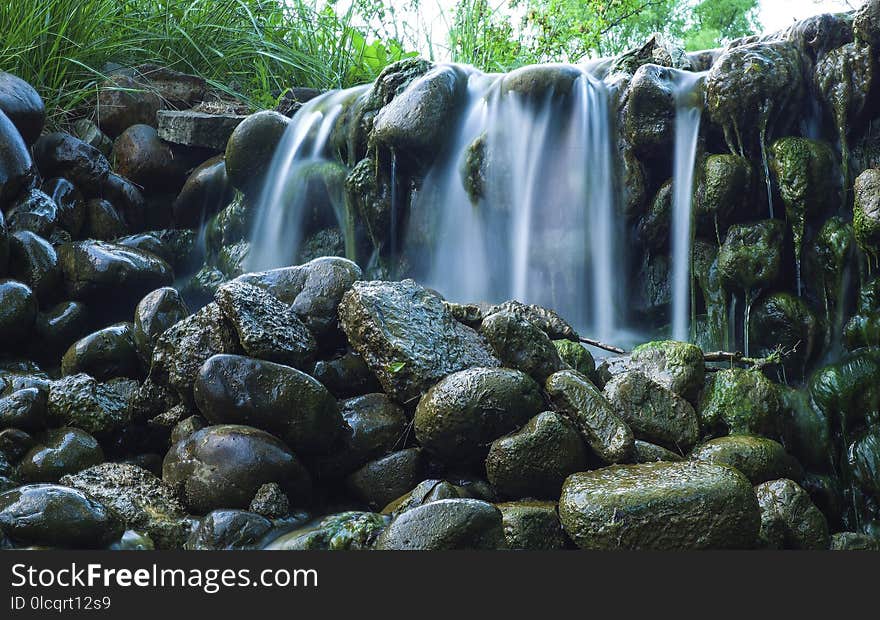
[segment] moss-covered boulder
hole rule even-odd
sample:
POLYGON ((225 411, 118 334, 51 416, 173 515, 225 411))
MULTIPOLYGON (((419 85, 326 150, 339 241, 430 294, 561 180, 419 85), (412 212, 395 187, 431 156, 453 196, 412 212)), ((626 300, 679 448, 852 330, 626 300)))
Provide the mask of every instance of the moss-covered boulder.
POLYGON ((668 68, 646 63, 638 68, 632 78, 625 95, 622 112, 622 129, 625 138, 640 158, 655 159, 671 149, 674 128, 675 110, 675 100, 674 83, 668 68))
POLYGON ((588 461, 587 449, 578 431, 570 420, 556 412, 543 412, 533 418, 522 428, 516 432, 497 439, 491 445, 485 464, 487 477, 500 496, 518 499, 526 497, 543 498, 556 498, 566 477, 572 473, 586 469, 588 461))
POLYGON ((732 468, 700 462, 658 463, 612 466, 593 471, 574 474, 566 480, 559 503, 559 513, 565 531, 580 548, 592 550, 626 549, 641 550, 669 550, 723 548, 752 548, 756 542, 760 523, 760 515, 755 494, 747 478, 732 468))
POLYGON ((699 420, 691 404, 670 390, 650 379, 638 370, 617 375, 605 385, 603 393, 616 412, 632 430, 635 437, 654 443, 679 452, 685 452, 694 445, 699 437, 699 420))
POLYGON ((779 425, 781 416, 781 402, 778 386, 767 378, 758 370, 749 370, 733 368, 716 371, 708 380, 698 409, 701 425, 704 429, 722 433, 752 435, 775 435, 779 425))
POLYGON ((472 329, 456 321, 438 296, 410 280, 400 282, 366 281, 355 282, 342 298, 339 308, 339 321, 353 349, 359 353, 379 380, 386 392, 402 402, 413 400, 443 377, 468 368, 499 366, 500 362, 482 337, 472 329))
POLYGON ((539 385, 527 375, 517 370, 496 368, 473 368, 451 374, 431 388, 419 401, 414 418, 415 435, 422 447, 442 461, 454 464, 479 460, 485 456, 486 446, 499 437, 519 427, 542 410, 544 404, 539 385))
POLYGON ((136 352, 131 323, 119 323, 94 332, 73 343, 61 359, 61 370, 63 375, 71 375, 85 373, 99 380, 103 380, 119 377, 139 378, 142 374, 141 364, 136 352))
POLYGON ((545 383, 545 389, 556 409, 564 414, 573 422, 587 444, 597 456, 607 463, 627 462, 632 453, 634 440, 632 431, 616 412, 608 401, 602 394, 587 378, 573 370, 563 370, 550 376, 545 383))
POLYGON ((661 446, 637 439, 634 443, 633 463, 648 463, 665 461, 672 462, 678 462, 684 460, 684 457, 661 446))
POLYGON ((850 444, 847 453, 847 461, 853 477, 859 486, 867 493, 872 495, 876 498, 880 498, 880 432, 872 430, 863 434, 850 444))
POLYGON ((195 403, 207 420, 215 424, 244 424, 274 433, 299 453, 320 453, 328 449, 342 430, 343 424, 336 401, 320 383, 308 375, 291 367, 237 355, 216 355, 209 358, 200 369, 194 385, 195 403))
POLYGON ((552 374, 566 367, 553 343, 544 331, 527 320, 509 311, 502 311, 490 315, 482 321, 480 332, 487 340, 505 366, 523 371, 539 382, 543 382, 552 374))
POLYGON ((345 512, 324 517, 313 523, 297 529, 274 540, 264 549, 271 550, 366 550, 371 548, 379 535, 386 527, 390 519, 383 515, 366 512, 345 512))
POLYGON ((699 217, 712 217, 712 232, 720 234, 721 223, 729 222, 729 218, 750 212, 750 204, 755 184, 754 172, 748 158, 733 154, 712 154, 702 160, 695 197, 695 209, 699 217))
POLYGON ((831 454, 831 432, 829 418, 814 405, 807 390, 780 386, 783 419, 782 428, 782 440, 787 450, 796 457, 804 466, 820 471, 827 467, 831 454))
POLYGON ((710 440, 696 447, 691 454, 691 458, 700 461, 733 467, 745 475, 754 484, 782 478, 793 478, 800 479, 802 471, 797 461, 787 453, 782 445, 775 441, 764 437, 747 435, 731 435, 710 440))
POLYGON ((819 319, 804 300, 787 293, 773 293, 759 300, 752 308, 749 321, 751 353, 756 356, 770 356, 781 347, 787 355, 781 360, 785 369, 794 378, 803 377, 808 363, 821 347, 822 326, 819 319))
POLYGON ((252 427, 237 425, 220 425, 206 427, 175 444, 166 455, 162 466, 163 480, 170 484, 189 510, 197 514, 204 514, 216 508, 247 508, 259 488, 268 482, 278 482, 294 505, 301 505, 309 499, 311 488, 309 475, 289 448, 274 436, 252 427))
POLYGON ((556 503, 542 501, 525 500, 495 504, 502 514, 502 521, 508 548, 515 550, 558 550, 570 547, 571 543, 561 526, 556 503))
POLYGON ((123 533, 122 523, 115 512, 78 490, 54 484, 33 484, 19 487, 0 493, 0 527, 6 536, 18 543, 50 547, 67 547, 77 549, 104 547, 123 533))
POLYGON ((379 536, 374 547, 380 550, 493 550, 506 548, 501 512, 493 505, 483 501, 472 499, 445 499, 418 506, 398 515, 379 536))
POLYGON ((835 426, 843 422, 848 428, 864 421, 866 416, 874 414, 880 410, 880 385, 877 381, 880 371, 880 360, 875 349, 867 349, 851 354, 838 363, 826 366, 814 372, 809 381, 809 392, 813 403, 835 426))
POLYGON ((830 539, 826 518, 812 502, 808 493, 792 480, 783 478, 759 484, 755 489, 761 511, 761 522, 760 537, 762 545, 768 548, 781 549, 822 550, 829 549, 830 539))
POLYGON ((122 519, 126 528, 146 532, 159 549, 173 549, 182 547, 189 530, 189 524, 184 509, 170 486, 143 468, 131 464, 117 463, 103 463, 89 468, 72 475, 65 476, 62 480, 64 484, 79 490, 110 508, 122 519))
POLYGON ((844 342, 847 349, 854 350, 865 347, 876 347, 880 346, 880 312, 874 312, 869 314, 858 314, 853 316, 844 327, 844 342))
POLYGON ((638 369, 654 381, 693 403, 702 387, 705 374, 705 364, 702 352, 699 347, 688 343, 673 341, 656 341, 640 345, 633 350, 630 360, 633 368, 638 369))
POLYGON ((540 100, 544 97, 563 96, 570 94, 576 81, 582 77, 582 72, 575 67, 559 64, 541 64, 522 67, 505 75, 501 85, 502 92, 506 94, 514 93, 523 98, 535 100, 540 100))
POLYGON ((721 282, 729 291, 754 291, 770 284, 779 276, 781 266, 783 230, 782 223, 778 220, 765 220, 752 224, 731 226, 719 251, 717 259, 717 266, 721 282))
POLYGON ((579 342, 566 339, 560 339, 551 341, 556 348, 560 358, 563 362, 576 371, 585 376, 592 378, 596 368, 595 361, 592 355, 586 347, 579 342))

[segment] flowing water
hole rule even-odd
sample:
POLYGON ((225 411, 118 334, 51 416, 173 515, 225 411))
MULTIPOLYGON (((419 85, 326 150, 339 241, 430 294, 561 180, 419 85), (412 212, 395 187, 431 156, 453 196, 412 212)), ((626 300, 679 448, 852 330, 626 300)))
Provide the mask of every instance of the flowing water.
POLYGON ((676 104, 673 176, 673 206, 671 232, 672 339, 689 342, 692 338, 690 323, 693 314, 692 275, 693 217, 692 211, 694 172, 702 108, 702 84, 705 74, 669 70, 673 75, 676 104))

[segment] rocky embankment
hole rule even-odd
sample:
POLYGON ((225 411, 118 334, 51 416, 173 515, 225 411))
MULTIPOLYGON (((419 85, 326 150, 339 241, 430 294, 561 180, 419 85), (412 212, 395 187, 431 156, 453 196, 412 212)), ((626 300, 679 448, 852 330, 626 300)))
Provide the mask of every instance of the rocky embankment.
MULTIPOLYGON (((342 233, 334 216, 314 205, 299 266, 245 274, 253 199, 288 121, 282 113, 217 114, 201 80, 154 67, 118 72, 103 86, 95 109, 64 132, 46 131, 44 105, 33 88, 12 75, 0 77, 0 547, 152 549, 703 549, 707 548, 880 549, 880 352, 876 329, 880 308, 880 280, 870 274, 876 264, 880 172, 869 148, 874 130, 864 124, 880 40, 876 1, 857 14, 811 21, 784 41, 742 41, 703 59, 714 67, 707 81, 707 107, 734 152, 750 150, 738 141, 758 124, 742 110, 761 110, 761 123, 780 118, 778 90, 818 62, 844 138, 841 167, 854 175, 853 210, 818 221, 826 206, 811 202, 819 185, 827 189, 839 153, 824 143, 797 138, 770 144, 769 165, 789 218, 758 221, 743 187, 759 187, 753 166, 742 154, 710 154, 701 160, 695 274, 708 315, 720 319, 732 290, 755 302, 756 350, 798 353, 763 365, 713 362, 696 344, 652 341, 624 354, 595 361, 573 327, 551 310, 512 301, 498 305, 454 305, 412 280, 383 281, 342 256, 342 233), (809 295, 797 297, 790 275, 805 238, 820 264, 805 281, 809 295), (851 301, 836 297, 848 277, 843 268, 857 250, 864 259, 851 301), (832 364, 821 357, 841 335, 847 347, 832 364), (848 152, 848 122, 867 137, 848 152)), ((382 149, 392 144, 416 179, 426 149, 438 150, 447 91, 430 88, 429 62, 409 60, 390 68, 342 120, 337 144, 352 166, 321 169, 345 186, 360 254, 387 256, 389 195, 382 149), (431 126, 402 113, 431 92, 431 126)), ((668 93, 656 79, 655 62, 681 60, 652 44, 617 60, 627 85, 620 106, 630 218, 649 247, 670 215, 651 141, 669 140, 668 93)), ((518 74, 534 86, 539 72, 518 74)))

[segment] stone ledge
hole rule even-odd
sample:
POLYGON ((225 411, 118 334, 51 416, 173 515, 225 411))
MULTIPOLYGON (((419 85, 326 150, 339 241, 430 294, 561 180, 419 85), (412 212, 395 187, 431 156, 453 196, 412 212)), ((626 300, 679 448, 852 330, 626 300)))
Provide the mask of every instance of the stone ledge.
POLYGON ((157 113, 159 138, 180 145, 203 147, 218 150, 224 150, 229 137, 236 127, 245 119, 247 115, 223 114, 218 115, 192 111, 174 111, 162 110, 157 113))

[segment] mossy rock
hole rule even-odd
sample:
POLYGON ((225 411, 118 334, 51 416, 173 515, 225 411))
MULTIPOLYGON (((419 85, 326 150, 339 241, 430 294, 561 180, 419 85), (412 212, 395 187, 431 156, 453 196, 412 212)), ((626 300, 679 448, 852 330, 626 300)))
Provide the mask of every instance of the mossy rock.
POLYGON ((761 511, 761 522, 760 537, 763 547, 778 549, 825 550, 830 547, 830 538, 826 518, 812 502, 807 492, 791 479, 779 479, 759 484, 755 490, 761 511))
POLYGON ((592 355, 586 347, 579 342, 566 339, 552 340, 562 361, 582 375, 592 378, 596 370, 595 361, 592 355))
POLYGON ((237 126, 228 140, 225 155, 226 174, 233 186, 247 193, 256 192, 269 169, 276 150, 290 122, 288 118, 276 111, 261 111, 250 116, 237 126))
POLYGON ((864 172, 856 179, 854 184, 855 204, 853 212, 853 228, 856 241, 863 252, 871 258, 872 264, 877 265, 880 260, 880 169, 869 169, 864 172))
POLYGON ((781 347, 787 351, 792 351, 781 360, 786 371, 794 378, 803 378, 807 365, 821 346, 822 327, 818 318, 804 300, 787 293, 775 293, 760 300, 751 310, 751 316, 749 325, 751 349, 750 353, 758 357, 772 355, 781 347))
POLYGON ((782 428, 782 440, 787 449, 807 467, 819 471, 823 470, 828 466, 832 452, 831 443, 831 430, 828 417, 814 406, 807 390, 780 386, 783 419, 782 428))
POLYGON ((868 416, 876 416, 880 409, 880 384, 876 381, 880 373, 880 352, 876 349, 863 349, 848 356, 838 363, 826 366, 814 372, 809 381, 809 390, 813 404, 835 425, 844 422, 848 428, 858 424, 868 416))
POLYGON ((372 548, 377 537, 387 526, 390 519, 384 515, 366 512, 345 512, 328 516, 282 536, 264 548, 270 550, 364 550, 372 548))
POLYGON ((765 437, 746 435, 731 435, 710 440, 696 447, 691 454, 690 458, 700 461, 733 467, 745 475, 754 484, 782 478, 793 478, 800 479, 802 471, 796 460, 787 453, 781 444, 765 437))
POLYGON ((705 364, 703 354, 699 347, 688 343, 673 341, 655 341, 640 345, 633 350, 631 360, 633 367, 640 370, 651 379, 693 403, 702 387, 705 374, 705 364))
POLYGON ((726 238, 719 251, 717 266, 722 284, 730 291, 753 291, 768 286, 779 276, 781 267, 783 230, 782 223, 778 220, 765 220, 754 224, 730 226, 726 238))
POLYGON ((880 312, 873 312, 869 314, 858 314, 853 316, 844 327, 844 343, 850 351, 865 347, 880 347, 880 312))
POLYGON ((524 372, 539 382, 543 382, 553 373, 563 369, 565 365, 560 358, 558 351, 546 333, 529 321, 509 311, 501 311, 488 316, 482 321, 480 332, 494 349, 503 365, 524 372))
POLYGON ((698 412, 703 430, 725 431, 730 434, 774 436, 777 432, 781 416, 781 403, 778 385, 769 380, 758 370, 749 370, 733 368, 721 370, 712 374, 707 381, 698 412))
POLYGON ((571 542, 561 526, 556 503, 530 500, 519 501, 496 504, 497 508, 501 511, 505 537, 509 548, 515 550, 557 550, 570 548, 571 542))
POLYGON ((413 508, 396 516, 376 541, 375 548, 381 550, 455 550, 459 549, 494 550, 506 548, 501 512, 490 503, 473 499, 443 499, 413 508))
POLYGON ((732 216, 748 209, 755 183, 754 172, 748 159, 735 154, 712 154, 703 159, 695 200, 696 212, 700 217, 712 216, 718 223, 725 222, 732 216))

